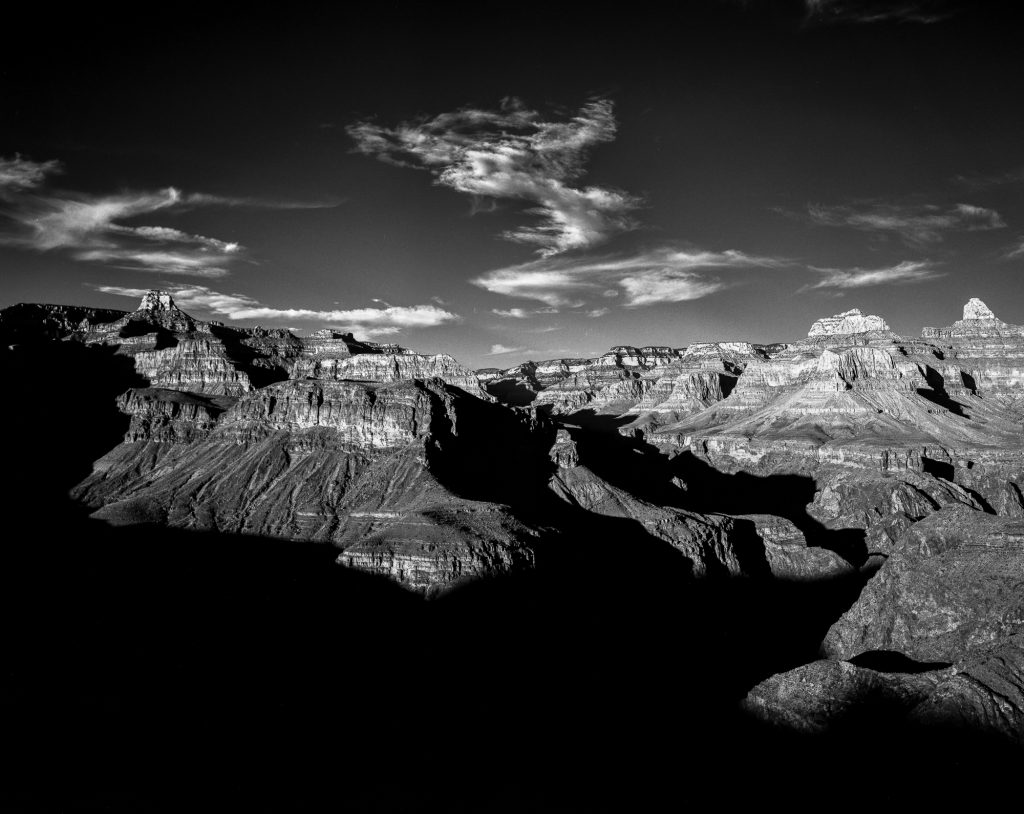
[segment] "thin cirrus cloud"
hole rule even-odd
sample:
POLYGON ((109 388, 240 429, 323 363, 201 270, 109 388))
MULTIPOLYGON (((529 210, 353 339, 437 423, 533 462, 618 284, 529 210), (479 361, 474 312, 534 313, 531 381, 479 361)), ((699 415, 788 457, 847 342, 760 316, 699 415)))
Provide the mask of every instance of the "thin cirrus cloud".
POLYGON ((893 266, 875 269, 863 269, 857 268, 845 270, 841 269, 810 267, 811 270, 824 276, 816 283, 801 287, 800 292, 819 289, 833 289, 840 290, 857 289, 865 287, 890 284, 908 284, 921 283, 945 275, 934 269, 931 261, 904 261, 893 266))
POLYGON ((962 203, 945 208, 934 205, 901 205, 874 203, 859 206, 853 205, 828 206, 813 204, 808 206, 806 217, 813 224, 825 226, 846 227, 878 234, 891 234, 899 236, 908 245, 917 246, 941 242, 947 232, 985 231, 1003 228, 1007 225, 996 210, 962 203))
POLYGON ((186 194, 173 187, 150 192, 127 192, 105 196, 50 189, 47 185, 48 178, 62 169, 58 161, 34 162, 16 156, 12 159, 0 159, 0 212, 14 227, 0 232, 0 244, 44 252, 61 251, 80 261, 105 264, 134 270, 212 278, 228 275, 228 265, 241 258, 245 249, 236 242, 186 232, 169 226, 131 225, 131 219, 162 213, 171 215, 202 206, 213 206, 291 209, 333 206, 337 203, 276 202, 257 198, 236 198, 198 193, 186 194))
POLYGON ((1024 166, 1006 171, 987 175, 957 175, 953 180, 973 190, 980 190, 1007 185, 1024 183, 1024 166))
POLYGON ((518 347, 508 346, 497 343, 491 346, 490 352, 485 355, 490 356, 496 356, 514 353, 522 353, 524 352, 533 353, 533 351, 529 351, 524 347, 518 347))
MULTIPOLYGON (((531 205, 525 212, 540 218, 540 222, 504 232, 505 239, 537 246, 543 258, 574 249, 586 249, 600 244, 616 233, 631 230, 638 224, 628 214, 640 204, 638 197, 606 187, 574 185, 584 173, 584 162, 592 146, 615 139, 617 125, 610 100, 594 99, 567 121, 547 121, 515 99, 505 99, 500 110, 464 109, 390 127, 359 121, 346 129, 356 145, 356 151, 399 166, 429 170, 438 184, 472 196, 475 201, 515 200, 531 205)), ((475 202, 474 211, 484 209, 475 202)))
MULTIPOLYGON (((246 295, 219 292, 204 286, 171 285, 168 289, 179 307, 204 311, 233 320, 271 320, 314 321, 371 336, 392 335, 407 329, 427 328, 460 321, 458 315, 433 305, 395 306, 341 310, 323 310, 269 307, 246 295)), ((148 289, 113 286, 94 286, 103 293, 136 298, 146 294, 148 289)))
POLYGON ((1008 251, 1004 256, 1004 259, 1015 259, 1024 257, 1024 238, 1021 238, 1017 246, 1008 251))
POLYGON ((527 309, 516 307, 508 309, 491 309, 491 313, 502 318, 521 319, 527 319, 535 316, 550 315, 559 313, 559 309, 555 307, 548 307, 536 309, 527 309))
POLYGON ((698 299, 725 288, 727 284, 717 278, 704 276, 710 271, 731 269, 782 266, 784 261, 772 258, 752 256, 735 250, 716 252, 662 248, 627 256, 608 256, 596 258, 557 258, 543 259, 490 271, 472 280, 473 284, 497 294, 539 301, 551 307, 580 307, 592 298, 607 298, 610 292, 623 294, 625 306, 632 307, 698 299))
POLYGON ((902 2, 895 0, 805 0, 806 4, 808 22, 814 24, 843 23, 870 23, 891 22, 928 24, 943 21, 953 16, 961 4, 952 0, 906 0, 902 2))

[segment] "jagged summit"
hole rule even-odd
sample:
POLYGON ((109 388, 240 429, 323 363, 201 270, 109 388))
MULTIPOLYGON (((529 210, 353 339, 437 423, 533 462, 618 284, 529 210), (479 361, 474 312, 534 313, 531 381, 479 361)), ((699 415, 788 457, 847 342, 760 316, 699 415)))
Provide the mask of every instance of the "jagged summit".
POLYGON ((963 320, 996 320, 994 313, 981 299, 972 297, 964 306, 963 313, 963 320))
POLYGON ((137 311, 153 312, 168 311, 179 311, 171 295, 164 291, 155 289, 149 291, 143 296, 137 311))
POLYGON ((883 331, 889 330, 889 326, 883 318, 875 315, 864 315, 857 307, 833 316, 819 319, 813 323, 807 337, 836 335, 855 334, 878 330, 883 331))
POLYGON ((1009 324, 998 318, 986 304, 978 298, 972 296, 963 307, 963 318, 944 328, 924 327, 921 336, 926 339, 937 339, 976 340, 984 338, 998 338, 1002 340, 1010 338, 1018 338, 1024 336, 1024 326, 1009 324))

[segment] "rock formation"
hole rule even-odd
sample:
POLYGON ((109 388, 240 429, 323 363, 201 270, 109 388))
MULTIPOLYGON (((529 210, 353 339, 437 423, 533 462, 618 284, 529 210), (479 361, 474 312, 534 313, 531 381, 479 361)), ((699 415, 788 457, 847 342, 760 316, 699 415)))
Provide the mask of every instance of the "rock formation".
POLYGON ((792 618, 776 617, 771 601, 763 602, 764 625, 801 623, 814 633, 810 648, 780 655, 742 687, 749 715, 800 732, 834 732, 881 713, 903 726, 968 728, 1020 745, 1024 734, 1024 328, 1003 322, 975 298, 953 325, 908 339, 892 332, 883 318, 853 310, 814 321, 806 337, 792 343, 698 342, 685 348, 617 346, 596 359, 559 359, 471 371, 450 356, 367 342, 329 328, 302 339, 283 329, 242 328, 198 320, 180 310, 169 295, 154 290, 131 313, 61 306, 18 305, 0 312, 6 354, 48 342, 135 372, 115 402, 126 427, 122 442, 100 457, 71 494, 100 520, 329 543, 337 562, 430 595, 466 581, 554 569, 561 579, 576 579, 588 557, 604 557, 640 573, 654 568, 686 597, 715 586, 724 592, 796 590, 816 599, 792 618))
POLYGON ((863 315, 859 309, 855 308, 842 313, 815 321, 809 330, 808 337, 858 334, 873 331, 888 331, 890 326, 880 317, 872 315, 863 315))
POLYGON ((1024 616, 1024 522, 975 511, 961 504, 940 509, 910 527, 851 609, 833 625, 824 642, 823 651, 832 658, 847 659, 872 650, 895 650, 921 662, 958 661, 998 640, 1017 633, 1024 616))

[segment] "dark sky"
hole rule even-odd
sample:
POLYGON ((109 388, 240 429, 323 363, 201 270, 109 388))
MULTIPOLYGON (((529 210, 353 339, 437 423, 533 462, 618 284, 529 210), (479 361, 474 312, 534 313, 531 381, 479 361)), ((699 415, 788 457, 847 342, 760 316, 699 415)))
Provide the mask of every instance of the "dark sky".
POLYGON ((701 339, 771 341, 800 338, 815 318, 856 307, 884 316, 899 333, 952 322, 969 296, 980 296, 1005 320, 1024 324, 1024 51, 1010 2, 681 2, 669 17, 654 3, 375 5, 373 12, 313 12, 296 5, 269 12, 212 13, 187 3, 145 12, 24 12, 10 19, 0 70, 0 303, 47 301, 130 308, 139 289, 166 287, 197 317, 310 330, 330 325, 426 351, 445 351, 474 366, 507 366, 524 359, 598 354, 614 344, 684 345, 701 339))

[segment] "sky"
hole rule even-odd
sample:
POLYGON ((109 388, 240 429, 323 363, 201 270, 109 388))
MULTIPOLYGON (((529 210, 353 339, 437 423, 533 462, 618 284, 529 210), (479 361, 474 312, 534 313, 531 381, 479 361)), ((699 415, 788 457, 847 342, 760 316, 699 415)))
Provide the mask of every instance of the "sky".
POLYGON ((132 309, 143 291, 161 287, 194 316, 236 324, 290 327, 300 335, 327 326, 426 352, 448 352, 472 367, 508 367, 528 359, 598 356, 613 345, 670 345, 716 340, 785 341, 803 337, 814 319, 858 307, 908 335, 956 321, 967 298, 980 297, 1006 322, 1024 324, 1024 53, 1010 3, 943 0, 691 0, 668 12, 655 3, 379 4, 372 10, 220 13, 190 2, 142 15, 95 9, 12 13, 0 59, 0 307, 26 300, 132 309))

